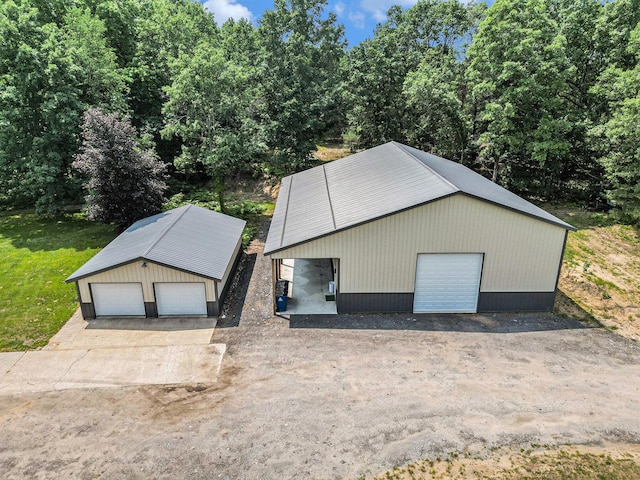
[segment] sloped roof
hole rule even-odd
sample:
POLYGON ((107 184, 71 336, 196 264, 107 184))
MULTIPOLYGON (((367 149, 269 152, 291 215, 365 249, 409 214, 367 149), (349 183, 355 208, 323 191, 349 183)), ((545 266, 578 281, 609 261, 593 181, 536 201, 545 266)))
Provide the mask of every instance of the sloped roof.
POLYGON ((458 193, 462 193, 553 224, 565 229, 576 230, 572 226, 462 165, 396 142, 390 142, 356 154, 283 178, 274 214, 265 246, 265 255, 329 234, 458 193))
POLYGON ((245 225, 245 221, 193 205, 187 205, 137 221, 65 280, 69 282, 138 260, 145 260, 216 280, 221 280, 232 257, 245 225))

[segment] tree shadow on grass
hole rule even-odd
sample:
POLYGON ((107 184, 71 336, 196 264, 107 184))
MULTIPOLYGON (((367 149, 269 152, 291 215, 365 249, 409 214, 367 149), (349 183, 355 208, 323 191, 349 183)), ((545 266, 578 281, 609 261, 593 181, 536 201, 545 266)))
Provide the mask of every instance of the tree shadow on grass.
POLYGON ((39 216, 33 213, 21 212, 19 213, 0 214, 0 242, 4 237, 17 249, 25 248, 31 251, 53 251, 61 249, 73 249, 79 251, 102 248, 117 236, 112 226, 97 223, 86 220, 79 214, 66 214, 55 217, 39 216))

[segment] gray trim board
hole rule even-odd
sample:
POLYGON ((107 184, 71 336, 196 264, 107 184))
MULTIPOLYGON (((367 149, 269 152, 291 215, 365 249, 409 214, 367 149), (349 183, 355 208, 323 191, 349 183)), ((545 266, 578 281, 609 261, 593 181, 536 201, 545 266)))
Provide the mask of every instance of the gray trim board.
POLYGON ((83 319, 95 319, 96 317, 95 309, 93 303, 80 303, 80 306, 83 319))
POLYGON ((577 228, 570 226, 566 227, 563 225, 542 219, 536 216, 499 203, 495 202, 464 192, 454 192, 438 198, 404 208, 370 219, 328 232, 306 240, 302 240, 285 247, 275 248, 263 254, 268 255, 299 246, 306 243, 324 238, 340 232, 352 229, 370 223, 407 211, 427 205, 457 195, 461 195, 511 211, 542 222, 551 224, 566 230, 577 231, 577 228))
MULTIPOLYGON (((336 298, 338 313, 409 313, 413 311, 413 293, 339 293, 336 298)), ((552 311, 555 298, 555 292, 479 292, 477 313, 491 312, 552 311)))
POLYGON ((220 314, 219 303, 217 302, 211 302, 207 301, 206 303, 207 311, 207 316, 210 317, 217 316, 220 314))
POLYGON ((95 319, 96 315, 94 306, 92 302, 83 303, 78 283, 75 282, 76 291, 83 319, 95 319))
POLYGON ((156 318, 158 317, 158 313, 157 306, 156 302, 144 302, 145 312, 145 316, 148 318, 156 318))
POLYGON ((565 233, 562 250, 560 257, 557 275, 555 285, 554 291, 558 289, 559 280, 560 278, 563 261, 567 241, 568 237, 568 231, 565 231, 565 233))
POLYGON ((412 312, 414 293, 338 293, 336 299, 338 313, 371 313, 376 312, 380 313, 405 312, 412 312))
POLYGON ((509 312, 532 311, 552 311, 555 299, 555 291, 552 292, 480 292, 477 309, 478 313, 491 312, 509 312))
POLYGON ((547 220, 528 212, 523 211, 513 207, 506 205, 475 195, 465 192, 457 192, 464 196, 496 206, 525 216, 546 223, 557 226, 566 230, 577 231, 577 228, 567 224, 555 222, 550 220, 547 220))

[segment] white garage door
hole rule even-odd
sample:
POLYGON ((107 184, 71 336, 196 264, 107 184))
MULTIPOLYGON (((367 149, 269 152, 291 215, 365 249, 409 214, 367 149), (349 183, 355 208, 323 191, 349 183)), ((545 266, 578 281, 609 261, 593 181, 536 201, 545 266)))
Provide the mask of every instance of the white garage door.
POLYGON ((141 284, 137 283, 93 283, 90 285, 96 316, 145 316, 145 310, 141 284))
POLYGON ((207 315, 205 287, 204 283, 154 283, 157 307, 159 315, 207 315))
POLYGON ((416 281, 414 296, 414 312, 473 313, 477 311, 477 306, 483 259, 483 254, 419 254, 417 262, 416 281))

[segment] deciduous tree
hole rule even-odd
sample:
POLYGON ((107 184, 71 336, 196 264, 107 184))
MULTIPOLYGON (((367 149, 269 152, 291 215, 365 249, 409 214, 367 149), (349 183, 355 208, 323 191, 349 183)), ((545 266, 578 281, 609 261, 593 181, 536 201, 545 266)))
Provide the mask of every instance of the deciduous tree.
POLYGON ((84 187, 87 193, 86 200, 86 211, 89 219, 115 225, 119 230, 123 230, 137 220, 160 212, 164 200, 163 193, 166 187, 163 179, 166 167, 151 150, 142 150, 136 138, 137 132, 128 118, 120 119, 117 114, 107 114, 98 109, 90 109, 85 112, 82 128, 83 141, 81 150, 75 157, 73 166, 85 180, 84 187))
POLYGON ((247 167, 264 148, 253 108, 252 88, 247 81, 247 71, 226 58, 221 50, 209 42, 203 42, 190 54, 184 54, 173 62, 174 82, 165 89, 168 99, 163 108, 166 123, 162 134, 168 137, 175 136, 182 140, 182 153, 175 161, 176 168, 187 169, 200 162, 214 180, 221 209, 224 210, 224 181, 226 176, 247 167))
POLYGON ((481 24, 468 53, 470 64, 467 77, 472 86, 474 106, 477 110, 478 146, 482 163, 492 179, 519 192, 541 195, 557 195, 563 188, 561 176, 570 147, 568 135, 572 125, 563 114, 563 101, 570 76, 570 66, 565 52, 566 40, 549 14, 546 0, 497 0, 481 24))
POLYGON ((338 25, 335 14, 322 15, 327 0, 275 0, 273 9, 265 12, 257 29, 262 53, 260 67, 260 106, 267 144, 271 152, 271 164, 274 170, 281 173, 295 171, 306 166, 323 135, 334 127, 342 108, 340 92, 341 85, 340 64, 345 45, 343 27, 338 25))
MULTIPOLYGON (((591 132, 595 141, 599 142, 602 155, 600 159, 606 178, 609 182, 608 197, 627 214, 640 223, 640 23, 630 36, 626 53, 636 59, 635 67, 626 69, 612 66, 603 73, 594 91, 608 99, 609 110, 613 113, 603 119, 603 123, 594 127, 591 132)), ((630 62, 626 60, 623 64, 628 66, 630 62)))

